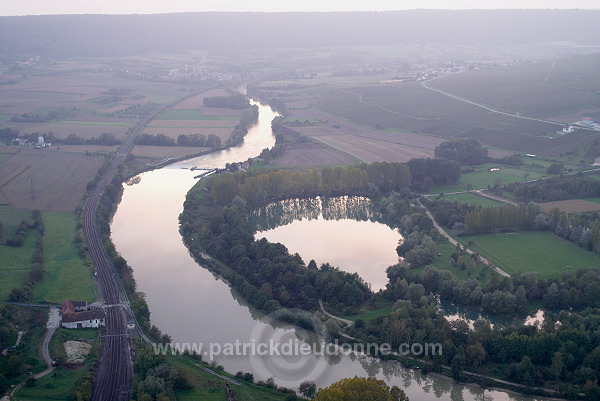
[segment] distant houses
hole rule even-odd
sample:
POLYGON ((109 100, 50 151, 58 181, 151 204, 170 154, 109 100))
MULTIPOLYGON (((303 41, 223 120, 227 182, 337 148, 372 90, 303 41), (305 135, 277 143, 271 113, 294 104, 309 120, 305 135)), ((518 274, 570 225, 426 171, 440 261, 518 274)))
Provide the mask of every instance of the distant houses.
POLYGON ((66 299, 62 304, 62 318, 61 327, 76 329, 83 328, 98 328, 106 325, 106 312, 100 308, 99 304, 92 304, 88 305, 86 301, 73 301, 66 299))
POLYGON ((594 129, 600 129, 600 123, 589 117, 584 117, 580 123, 581 125, 594 129))

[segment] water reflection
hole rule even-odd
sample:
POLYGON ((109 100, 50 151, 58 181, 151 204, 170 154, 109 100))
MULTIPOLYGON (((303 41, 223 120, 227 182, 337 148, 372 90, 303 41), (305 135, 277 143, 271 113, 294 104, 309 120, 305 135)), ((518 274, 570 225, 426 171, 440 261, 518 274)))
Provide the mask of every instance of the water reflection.
POLYGON ((271 242, 283 243, 291 253, 297 253, 306 261, 313 259, 319 264, 327 263, 349 272, 357 273, 376 291, 384 288, 388 282, 386 268, 398 262, 398 256, 395 249, 401 236, 397 230, 376 221, 381 219, 381 215, 373 210, 370 199, 362 197, 344 197, 332 198, 320 197, 312 199, 293 199, 271 204, 252 213, 250 221, 258 230, 254 238, 265 238, 271 242))
MULTIPOLYGON (((144 173, 137 185, 125 186, 122 200, 111 225, 112 237, 117 249, 133 268, 138 290, 144 292, 150 308, 152 323, 171 336, 174 341, 208 344, 241 341, 252 341, 255 330, 279 331, 278 335, 297 337, 296 331, 272 326, 262 321, 264 315, 250 307, 224 282, 215 278, 209 271, 196 264, 183 244, 178 229, 178 216, 182 209, 186 193, 195 183, 194 172, 181 169, 179 164, 171 168, 144 173)), ((469 401, 480 399, 476 389, 456 384, 446 377, 423 376, 420 372, 402 368, 398 363, 379 360, 364 356, 342 356, 327 360, 326 369, 314 380, 320 388, 343 378, 373 374, 389 383, 404 388, 411 400, 431 401, 441 399, 463 399, 469 401)), ((261 121, 257 129, 252 128, 242 147, 202 157, 183 163, 190 167, 222 167, 228 162, 244 160, 259 153, 263 148, 273 146, 274 139, 270 130, 270 119, 275 115, 268 107, 260 106, 261 121)), ((252 372, 253 368, 249 357, 221 355, 215 359, 230 372, 252 372)), ((491 399, 500 401, 511 400, 524 401, 529 397, 509 396, 506 392, 485 390, 491 399)), ((254 372, 258 381, 275 375, 272 371, 254 372)), ((304 379, 298 375, 297 384, 304 379)), ((282 384, 276 376, 276 383, 282 384)))

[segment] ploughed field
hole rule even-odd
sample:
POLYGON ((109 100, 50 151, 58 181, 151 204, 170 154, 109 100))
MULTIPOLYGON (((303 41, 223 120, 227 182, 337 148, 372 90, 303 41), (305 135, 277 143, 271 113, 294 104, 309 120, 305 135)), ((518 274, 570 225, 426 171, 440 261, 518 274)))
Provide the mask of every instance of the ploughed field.
POLYGON ((579 130, 567 135, 558 134, 564 124, 579 121, 585 116, 600 117, 600 95, 593 89, 600 78, 598 56, 588 56, 545 63, 521 64, 507 67, 470 71, 449 75, 427 82, 429 86, 489 107, 499 112, 489 110, 426 88, 419 82, 414 82, 345 86, 324 90, 315 102, 315 107, 322 111, 362 126, 404 130, 432 135, 442 138, 473 137, 490 146, 521 152, 555 155, 586 147, 597 134, 590 130, 579 130), (532 118, 540 120, 523 119, 516 116, 532 118), (501 112, 518 115, 507 115, 501 112))

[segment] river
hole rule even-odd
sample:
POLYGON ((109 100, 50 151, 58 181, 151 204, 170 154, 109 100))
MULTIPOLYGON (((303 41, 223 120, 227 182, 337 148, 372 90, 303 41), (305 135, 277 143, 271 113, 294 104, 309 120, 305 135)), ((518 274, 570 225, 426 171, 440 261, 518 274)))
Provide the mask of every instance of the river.
POLYGON ((171 336, 176 343, 194 343, 204 351, 214 350, 214 359, 229 372, 252 372, 258 381, 273 377, 278 385, 295 388, 304 380, 314 380, 318 387, 324 387, 342 378, 358 376, 374 376, 404 389, 412 401, 447 399, 458 401, 493 400, 508 400, 523 401, 531 398, 494 390, 484 390, 479 387, 456 384, 450 379, 403 368, 398 363, 384 362, 365 356, 284 356, 236 355, 224 355, 226 346, 241 343, 245 345, 261 342, 287 343, 291 341, 303 343, 294 329, 270 323, 270 319, 247 304, 224 282, 195 262, 184 245, 178 230, 178 216, 182 210, 186 194, 196 181, 193 177, 199 172, 185 169, 191 167, 207 168, 224 167, 225 163, 243 161, 258 155, 262 149, 273 146, 275 141, 270 128, 270 122, 276 115, 268 106, 260 105, 259 123, 250 130, 242 146, 214 153, 142 174, 140 182, 134 185, 125 185, 123 196, 111 225, 112 239, 117 249, 133 268, 138 291, 144 292, 151 312, 152 323, 171 336))

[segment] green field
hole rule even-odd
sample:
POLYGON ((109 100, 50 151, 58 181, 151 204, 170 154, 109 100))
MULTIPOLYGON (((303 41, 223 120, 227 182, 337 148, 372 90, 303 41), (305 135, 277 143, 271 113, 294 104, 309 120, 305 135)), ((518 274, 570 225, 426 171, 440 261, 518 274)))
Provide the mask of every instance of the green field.
POLYGON ((198 109, 168 109, 161 113, 156 117, 156 120, 236 120, 240 117, 231 116, 205 115, 202 110, 198 109))
POLYGON ((550 232, 530 231, 532 232, 518 232, 514 235, 508 235, 501 233, 464 237, 458 239, 464 246, 470 238, 476 242, 470 248, 477 252, 508 273, 513 274, 531 272, 537 272, 539 277, 544 279, 561 276, 566 266, 572 266, 573 270, 584 267, 600 267, 600 257, 593 253, 585 250, 572 243, 562 239, 550 232))
MULTIPOLYGON (((211 401, 227 401, 225 382, 224 380, 201 369, 194 366, 189 360, 176 357, 170 355, 169 362, 176 366, 185 369, 191 382, 193 385, 193 389, 187 390, 175 390, 176 400, 185 401, 206 400, 211 401)), ((284 400, 285 396, 284 393, 275 390, 257 386, 252 384, 248 384, 241 386, 230 386, 238 400, 253 401, 275 401, 284 400)))
POLYGON ((17 393, 19 400, 35 401, 62 400, 68 401, 73 399, 73 393, 74 387, 83 377, 87 373, 87 369, 73 370, 68 370, 64 367, 59 367, 49 374, 37 380, 36 385, 32 387, 23 386, 17 393))
POLYGON ((21 247, 13 247, 5 245, 0 245, 0 300, 7 300, 9 294, 12 289, 20 286, 26 283, 27 276, 31 268, 31 261, 32 255, 35 249, 37 240, 39 235, 37 231, 29 230, 25 238, 25 241, 21 247))
POLYGON ((472 189, 483 189, 489 187, 487 185, 494 186, 497 181, 501 184, 526 181, 541 178, 542 174, 536 172, 528 171, 512 168, 503 168, 499 171, 485 171, 462 174, 460 181, 454 185, 444 185, 434 186, 431 192, 434 193, 447 193, 467 190, 472 189), (467 186, 471 183, 471 188, 467 186), (524 177, 526 173, 528 177, 524 177))
POLYGON ((441 199, 446 199, 452 201, 456 200, 458 203, 474 204, 478 206, 486 207, 501 206, 503 203, 496 201, 492 199, 486 198, 469 193, 459 193, 457 194, 446 195, 441 199))
POLYGON ((31 211, 15 210, 7 205, 0 205, 0 221, 3 227, 3 233, 0 239, 0 242, 4 243, 8 239, 14 237, 19 226, 21 221, 25 220, 29 224, 33 223, 32 215, 31 211))
POLYGON ((67 213, 43 213, 43 220, 45 225, 44 246, 45 273, 42 281, 35 286, 35 299, 39 301, 46 301, 56 303, 60 303, 66 298, 91 302, 95 300, 93 283, 89 266, 85 266, 75 242, 76 220, 75 215, 67 213))
POLYGON ((594 203, 599 204, 600 204, 600 198, 596 197, 597 198, 585 198, 581 200, 583 200, 594 203))

